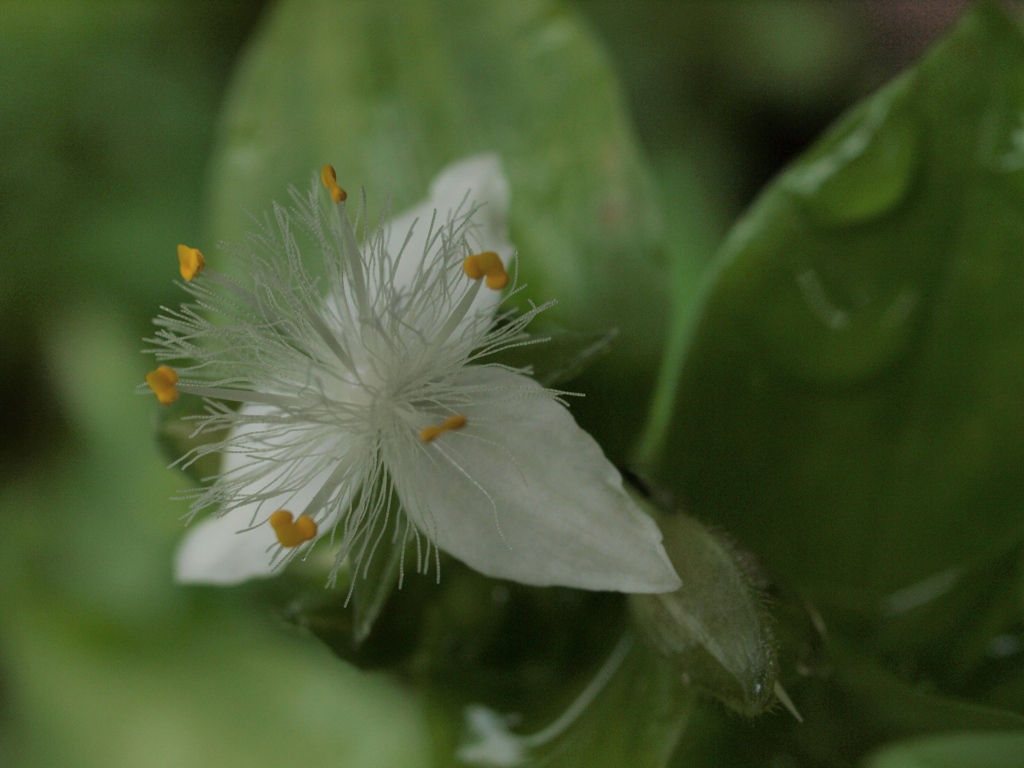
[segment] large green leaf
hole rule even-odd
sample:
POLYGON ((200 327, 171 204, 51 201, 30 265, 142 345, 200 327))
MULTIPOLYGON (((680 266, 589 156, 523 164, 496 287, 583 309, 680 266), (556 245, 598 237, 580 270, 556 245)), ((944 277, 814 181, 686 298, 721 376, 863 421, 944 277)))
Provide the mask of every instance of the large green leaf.
POLYGON ((916 680, 926 680, 944 693, 965 696, 987 704, 1024 712, 1024 648, 1022 644, 1024 624, 1024 544, 1019 541, 997 556, 951 569, 888 596, 883 604, 884 620, 869 641, 870 650, 890 667, 916 680))
POLYGON ((649 458, 696 515, 719 524, 760 557, 770 573, 811 594, 826 610, 839 604, 881 611, 880 597, 990 552, 995 543, 1022 530, 1024 485, 1024 153, 1024 44, 1017 26, 995 7, 982 5, 916 67, 853 110, 770 186, 724 242, 707 287, 700 316, 686 339, 673 417, 648 434, 649 458))
POLYGON ((602 53, 575 14, 553 0, 506 3, 495 0, 430 0, 426 2, 291 2, 278 5, 251 46, 234 83, 224 117, 222 141, 214 162, 212 228, 213 237, 240 243, 251 226, 247 211, 260 215, 273 200, 284 200, 288 185, 307 185, 312 171, 327 161, 335 165, 344 187, 367 187, 371 210, 378 211, 389 193, 396 211, 423 198, 433 175, 449 162, 479 151, 500 153, 513 189, 510 225, 529 299, 560 302, 544 317, 575 333, 619 329, 619 341, 579 387, 590 396, 576 408, 610 451, 621 453, 638 431, 660 352, 667 295, 659 218, 649 174, 637 151, 616 84, 602 53))
POLYGON ((296 767, 337 763, 364 768, 430 766, 430 747, 418 700, 394 681, 364 673, 339 663, 328 651, 305 638, 291 636, 262 619, 222 605, 218 616, 207 616, 200 626, 176 623, 165 636, 135 632, 120 634, 85 633, 69 614, 66 603, 47 602, 35 594, 32 605, 5 614, 5 657, 16 696, 22 766, 40 768, 71 766, 117 768, 163 765, 175 768, 296 767))

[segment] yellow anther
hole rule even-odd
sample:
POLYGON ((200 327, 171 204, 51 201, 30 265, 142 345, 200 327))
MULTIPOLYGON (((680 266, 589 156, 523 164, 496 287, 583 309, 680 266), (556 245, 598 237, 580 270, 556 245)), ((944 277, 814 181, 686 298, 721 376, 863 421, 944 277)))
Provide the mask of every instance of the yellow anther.
POLYGON ((498 254, 492 251, 486 251, 481 253, 468 256, 463 263, 463 271, 470 279, 478 280, 486 276, 486 286, 493 290, 501 290, 508 284, 509 276, 498 254))
POLYGON ((156 395, 160 403, 164 405, 170 405, 178 399, 179 393, 175 386, 179 378, 176 372, 168 366, 163 365, 148 373, 145 378, 147 384, 156 395))
POLYGON ((323 184, 329 191, 334 202, 341 203, 347 199, 347 192, 337 184, 337 176, 334 168, 330 164, 322 166, 321 177, 323 184))
POLYGON ((301 515, 293 521, 293 513, 282 509, 277 511, 270 516, 269 522, 274 531, 279 542, 283 547, 293 548, 315 538, 318 529, 315 521, 307 515, 301 515))
POLYGON ((419 433, 420 439, 426 443, 430 443, 445 433, 463 428, 466 424, 467 420, 465 416, 460 414, 456 414, 445 419, 445 421, 438 425, 434 425, 423 428, 419 433))
POLYGON ((205 259, 202 253, 198 249, 187 246, 183 244, 178 244, 178 255, 181 275, 186 281, 190 281, 198 275, 205 265, 205 259))

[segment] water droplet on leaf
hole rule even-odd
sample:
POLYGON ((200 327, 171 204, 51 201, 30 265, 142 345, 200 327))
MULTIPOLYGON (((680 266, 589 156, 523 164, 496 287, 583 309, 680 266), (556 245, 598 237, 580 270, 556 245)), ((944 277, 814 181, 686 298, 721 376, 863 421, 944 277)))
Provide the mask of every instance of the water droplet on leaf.
POLYGON ((902 87, 894 90, 890 99, 874 99, 865 105, 859 118, 845 124, 843 132, 792 168, 782 180, 783 185, 803 201, 817 224, 830 227, 855 225, 876 219, 894 208, 906 197, 918 167, 919 149, 919 131, 915 122, 902 106, 902 87))

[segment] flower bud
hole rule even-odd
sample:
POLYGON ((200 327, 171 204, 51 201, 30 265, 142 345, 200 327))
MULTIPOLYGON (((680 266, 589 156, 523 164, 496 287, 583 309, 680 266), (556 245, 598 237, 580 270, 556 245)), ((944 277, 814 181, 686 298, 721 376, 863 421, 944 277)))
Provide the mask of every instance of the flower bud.
POLYGON ((682 586, 673 592, 631 596, 630 605, 635 623, 646 642, 674 663, 685 684, 700 688, 743 715, 753 716, 770 707, 775 701, 778 669, 775 641, 756 574, 749 558, 689 516, 678 513, 658 516, 667 552, 682 581, 682 586))

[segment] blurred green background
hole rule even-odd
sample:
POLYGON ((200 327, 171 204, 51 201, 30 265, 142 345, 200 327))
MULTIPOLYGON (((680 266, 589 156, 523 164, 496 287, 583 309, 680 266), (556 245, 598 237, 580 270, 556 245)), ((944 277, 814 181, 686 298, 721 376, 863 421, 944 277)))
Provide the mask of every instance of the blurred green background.
MULTIPOLYGON (((1022 403, 1018 368, 958 399, 926 390, 935 377, 924 368, 915 396, 893 399, 886 388, 861 401, 833 379, 803 407, 814 384, 743 363, 759 342, 743 335, 763 318, 744 315, 774 284, 754 268, 721 287, 714 255, 732 223, 770 180, 846 109, 883 86, 956 22, 965 4, 953 2, 548 3, 360 3, 7 2, 0 5, 0 495, 0 766, 423 766, 435 764, 436 716, 423 691, 399 675, 360 671, 278 617, 295 584, 225 590, 181 589, 171 582, 171 562, 184 508, 169 499, 185 482, 156 446, 157 405, 134 392, 150 361, 138 353, 159 305, 176 305, 174 247, 238 236, 241 206, 259 209, 325 160, 400 207, 418 199, 435 170, 461 154, 493 148, 502 151, 513 185, 512 227, 533 299, 560 298, 553 321, 576 331, 620 327, 625 342, 574 386, 589 395, 573 409, 616 461, 636 464, 760 559, 773 582, 786 682, 807 718, 802 730, 783 713, 766 714, 752 726, 708 699, 695 706, 672 765, 854 765, 879 744, 907 736, 967 729, 1017 731, 975 742, 907 743, 870 758, 870 766, 957 765, 941 755, 986 753, 992 765, 1019 765, 1024 584, 1016 494, 1022 473, 1016 432, 977 462, 1001 459, 991 495, 970 498, 927 545, 943 553, 933 571, 958 588, 931 586, 949 602, 882 629, 870 624, 859 600, 889 600, 931 573, 899 547, 836 539, 870 524, 857 517, 880 498, 849 491, 877 478, 870 467, 813 463, 814 453, 870 455, 878 437, 853 428, 925 402, 924 425, 939 421, 947 400, 1009 420, 1022 403), (800 624, 821 610, 834 630, 827 653, 841 683, 804 687, 786 677, 816 654, 820 635, 800 624), (968 635, 1005 649, 942 646, 979 605, 985 613, 968 635), (980 547, 961 565, 957 527, 969 520, 998 553, 980 547), (859 579, 833 573, 834 552, 853 553, 845 563, 887 563, 859 579), (835 487, 812 482, 830 472, 846 479, 846 505, 828 506, 835 487), (767 468, 757 463, 778 448, 763 437, 780 431, 783 458, 767 468), (895 412, 881 417, 869 405, 880 401, 895 412), (866 717, 885 702, 896 714, 866 717)), ((992 61, 952 50, 952 64, 991 81, 1003 115, 1024 111, 1017 41, 981 30, 992 61)), ((804 374, 823 359, 781 309, 778 353, 804 374)), ((1018 289, 994 303, 1007 311, 969 321, 1001 328, 1010 354, 1021 332, 1018 289)), ((914 119, 944 122, 955 85, 913 100, 914 119)), ((947 446, 955 454, 985 435, 981 417, 947 446)), ((1005 270, 977 291, 984 304, 1020 274, 1005 270)), ((734 236, 724 247, 741 271, 751 245, 734 236)), ((886 248, 901 236, 885 230, 863 248, 886 248)), ((957 267, 970 277, 987 263, 970 254, 957 267)), ((959 166, 933 183, 941 190, 959 185, 959 166)), ((1002 204, 999 196, 963 201, 990 212, 1002 204)), ((805 248, 799 226, 776 241, 805 248)), ((967 233, 979 240, 990 230, 982 216, 967 233)), ((986 102, 964 124, 985 126, 986 102)), ((931 354, 955 356, 969 337, 931 354)), ((886 497, 895 508, 914 494, 886 497)), ((846 249, 841 237, 820 247, 846 249)))

